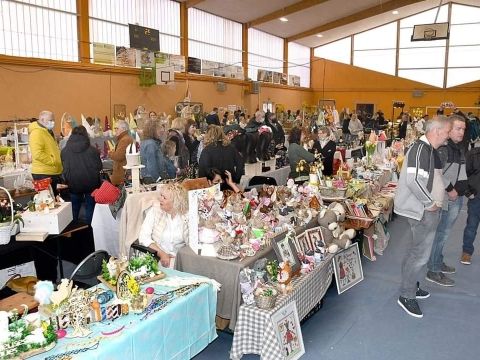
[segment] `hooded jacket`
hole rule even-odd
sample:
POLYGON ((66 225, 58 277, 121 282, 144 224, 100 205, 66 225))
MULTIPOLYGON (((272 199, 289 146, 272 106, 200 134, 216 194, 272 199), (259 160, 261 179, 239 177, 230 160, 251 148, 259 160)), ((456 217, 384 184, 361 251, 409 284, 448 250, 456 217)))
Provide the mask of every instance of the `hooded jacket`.
POLYGON ((48 129, 38 123, 38 120, 29 124, 28 128, 29 134, 29 144, 32 157, 32 174, 59 175, 62 173, 62 164, 60 154, 60 150, 55 139, 48 129))
POLYGON ((63 165, 63 174, 71 192, 76 194, 89 193, 100 187, 101 182, 100 177, 100 172, 102 169, 102 164, 99 153, 95 148, 91 146, 88 138, 79 134, 72 134, 68 140, 65 147, 61 153, 61 157, 63 165))
POLYGON ((407 152, 403 166, 400 175, 394 201, 394 213, 419 221, 423 218, 424 210, 431 207, 436 203, 438 207, 442 204, 445 191, 445 187, 442 177, 442 168, 440 159, 437 152, 430 144, 426 136, 423 136, 413 144, 407 152))

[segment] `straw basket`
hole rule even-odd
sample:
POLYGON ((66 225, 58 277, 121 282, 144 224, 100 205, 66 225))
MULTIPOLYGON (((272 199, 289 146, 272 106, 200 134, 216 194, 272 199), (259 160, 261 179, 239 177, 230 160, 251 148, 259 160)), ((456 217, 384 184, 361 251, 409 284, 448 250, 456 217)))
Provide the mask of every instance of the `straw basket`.
POLYGON ((11 218, 10 223, 0 223, 0 245, 5 245, 9 243, 10 241, 11 235, 11 231, 13 227, 14 219, 13 200, 11 196, 9 191, 5 188, 0 186, 0 190, 1 190, 5 191, 9 199, 10 205, 11 214, 11 218))
POLYGON ((274 294, 276 295, 267 296, 263 295, 254 295, 254 299, 257 307, 261 309, 269 310, 275 307, 276 301, 278 294, 274 294))

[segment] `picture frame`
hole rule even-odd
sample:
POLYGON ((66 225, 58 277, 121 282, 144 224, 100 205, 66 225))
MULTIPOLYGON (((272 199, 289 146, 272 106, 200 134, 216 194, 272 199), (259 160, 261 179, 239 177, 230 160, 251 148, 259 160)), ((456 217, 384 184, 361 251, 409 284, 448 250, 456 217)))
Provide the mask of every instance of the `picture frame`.
POLYGON ((348 248, 337 253, 334 257, 333 264, 338 294, 342 293, 359 283, 364 279, 363 271, 358 243, 354 243, 348 248))
POLYGON ((118 120, 124 120, 126 117, 126 105, 124 104, 114 104, 113 107, 113 116, 118 120))
POLYGON ((322 230, 320 226, 305 230, 307 241, 308 249, 315 250, 317 241, 321 241, 323 244, 324 240, 324 239, 322 230))
POLYGON ((293 241, 296 248, 297 252, 304 252, 304 245, 306 242, 306 234, 307 233, 303 232, 299 235, 295 236, 295 238, 293 241))
POLYGON ((301 328, 296 305, 295 301, 292 301, 276 311, 271 317, 271 319, 278 343, 283 355, 283 359, 288 360, 298 360, 305 352, 301 328))
POLYGON ((300 270, 301 264, 292 238, 288 236, 279 236, 281 237, 274 238, 272 243, 275 253, 279 262, 283 262, 288 260, 291 266, 292 274, 296 274, 300 270))

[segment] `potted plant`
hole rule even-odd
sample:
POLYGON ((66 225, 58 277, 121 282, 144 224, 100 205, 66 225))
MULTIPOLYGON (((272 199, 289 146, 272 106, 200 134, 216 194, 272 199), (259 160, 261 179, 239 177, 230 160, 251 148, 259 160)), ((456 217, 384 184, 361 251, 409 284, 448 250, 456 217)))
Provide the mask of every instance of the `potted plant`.
POLYGON ((23 209, 21 205, 14 202, 9 193, 7 191, 8 198, 0 199, 0 244, 6 244, 10 241, 10 236, 13 236, 17 234, 19 230, 19 224, 25 225, 24 224, 21 214, 23 209))

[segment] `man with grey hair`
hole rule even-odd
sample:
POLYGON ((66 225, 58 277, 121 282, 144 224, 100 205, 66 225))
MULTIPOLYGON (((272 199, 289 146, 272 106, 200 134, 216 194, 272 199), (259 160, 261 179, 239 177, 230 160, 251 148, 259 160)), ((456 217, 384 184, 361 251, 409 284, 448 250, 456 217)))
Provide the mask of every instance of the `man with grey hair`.
POLYGON ((125 169, 122 167, 126 165, 126 150, 129 144, 134 143, 134 139, 129 135, 129 126, 127 122, 123 120, 118 120, 115 125, 114 132, 116 137, 117 143, 114 150, 109 152, 109 156, 113 161, 113 172, 110 178, 112 184, 117 185, 124 183, 125 177, 125 169))
POLYGON ((413 234, 407 238, 406 251, 402 264, 400 295, 397 303, 411 316, 421 318, 423 314, 417 302, 417 298, 428 298, 430 294, 419 287, 418 279, 424 266, 428 261, 440 216, 439 208, 441 209, 445 189, 442 178, 442 166, 437 150, 448 139, 451 128, 451 121, 446 116, 437 116, 426 124, 426 133, 411 145, 406 154, 404 163, 401 171, 394 202, 394 212, 406 218, 413 234))
POLYGON ((54 114, 50 111, 42 111, 39 115, 39 119, 31 123, 28 128, 29 132, 29 145, 32 157, 32 176, 34 180, 39 180, 47 178, 51 178, 51 185, 55 195, 58 195, 57 184, 62 182, 61 174, 63 170, 59 147, 55 138, 53 131, 55 123, 54 118, 54 114))
POLYGON ((466 127, 465 119, 459 115, 452 115, 448 118, 452 121, 452 128, 449 134, 449 139, 447 143, 439 147, 438 151, 442 165, 442 174, 445 186, 445 194, 441 212, 440 220, 433 243, 430 258, 427 265, 428 270, 426 280, 442 286, 453 286, 455 281, 444 274, 455 274, 455 268, 444 263, 443 250, 444 245, 448 238, 451 230, 456 221, 461 208, 462 208, 464 195, 468 187, 465 160, 464 148, 462 142, 466 127))

